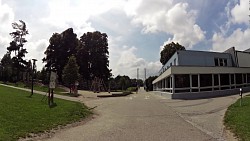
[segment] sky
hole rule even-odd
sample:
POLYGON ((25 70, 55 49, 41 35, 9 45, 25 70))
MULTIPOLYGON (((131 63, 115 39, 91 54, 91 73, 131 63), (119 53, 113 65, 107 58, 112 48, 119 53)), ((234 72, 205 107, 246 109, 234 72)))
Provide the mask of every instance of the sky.
POLYGON ((38 58, 37 65, 39 71, 44 65, 41 60, 45 56, 44 52, 49 44, 49 39, 53 33, 60 33, 69 28, 73 28, 78 38, 87 32, 99 31, 108 35, 110 68, 114 77, 118 75, 127 75, 132 78, 136 78, 137 74, 137 68, 139 68, 139 77, 144 80, 144 68, 146 68, 147 76, 156 75, 162 66, 160 62, 160 52, 165 44, 172 42, 177 42, 185 47, 189 50, 214 51, 222 52, 229 48, 234 46, 237 50, 245 50, 249 48, 250 41, 249 14, 250 16, 249 6, 250 8, 249 0, 219 0, 215 1, 207 0, 41 0, 0 0, 0 59, 7 52, 7 48, 12 39, 9 33, 14 31, 12 28, 11 23, 23 20, 26 24, 30 34, 25 37, 28 41, 24 47, 28 52, 26 59, 38 58))

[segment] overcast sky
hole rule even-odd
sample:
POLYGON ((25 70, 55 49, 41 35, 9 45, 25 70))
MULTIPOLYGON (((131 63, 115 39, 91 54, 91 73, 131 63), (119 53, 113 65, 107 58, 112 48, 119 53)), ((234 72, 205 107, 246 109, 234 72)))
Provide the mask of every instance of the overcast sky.
POLYGON ((144 68, 146 68, 149 75, 156 74, 162 66, 159 60, 162 46, 172 41, 177 42, 189 49, 194 50, 223 51, 230 47, 235 46, 237 50, 244 50, 248 48, 250 43, 249 14, 249 0, 215 0, 135 0, 0 0, 0 59, 5 54, 11 40, 9 33, 13 31, 11 24, 16 21, 21 20, 26 22, 30 34, 25 38, 29 41, 24 45, 29 53, 26 56, 27 59, 35 58, 39 60, 37 64, 39 70, 44 65, 41 60, 44 56, 44 52, 49 43, 48 41, 54 32, 60 33, 68 28, 72 27, 79 38, 85 32, 97 30, 101 32, 107 33, 109 42, 110 62, 110 67, 114 76, 119 75, 127 75, 135 79, 137 67, 140 69, 140 78, 143 78, 144 68))

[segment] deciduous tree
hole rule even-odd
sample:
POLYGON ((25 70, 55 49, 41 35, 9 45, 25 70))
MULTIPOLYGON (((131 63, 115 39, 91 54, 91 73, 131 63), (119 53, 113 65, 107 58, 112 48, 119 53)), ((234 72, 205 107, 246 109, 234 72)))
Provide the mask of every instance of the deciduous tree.
POLYGON ((63 74, 62 76, 64 84, 66 84, 66 86, 70 87, 75 84, 76 80, 77 82, 80 76, 79 71, 79 66, 77 64, 75 56, 71 56, 68 61, 63 70, 63 74))
POLYGON ((9 54, 12 54, 10 53, 15 52, 15 54, 12 59, 13 63, 13 70, 17 77, 16 79, 19 80, 20 75, 19 77, 20 72, 24 72, 26 70, 27 62, 24 58, 26 53, 28 53, 26 49, 25 50, 24 45, 27 41, 25 38, 26 35, 29 34, 26 26, 25 22, 21 20, 19 20, 20 23, 15 22, 11 24, 13 25, 12 26, 15 31, 9 34, 12 36, 13 40, 13 41, 10 42, 10 46, 8 47, 7 48, 9 54))
POLYGON ((58 79, 59 82, 62 82, 62 71, 64 67, 68 61, 69 57, 76 54, 76 47, 78 46, 78 42, 77 35, 74 33, 72 28, 69 28, 60 34, 56 33, 53 34, 49 41, 50 43, 45 52, 45 56, 42 61, 46 63, 45 68, 46 66, 47 71, 50 69, 56 71, 57 71, 58 79))
POLYGON ((166 44, 160 54, 161 55, 160 62, 163 64, 161 65, 165 65, 167 62, 177 50, 186 50, 184 49, 186 48, 178 43, 175 44, 173 41, 172 43, 166 44))

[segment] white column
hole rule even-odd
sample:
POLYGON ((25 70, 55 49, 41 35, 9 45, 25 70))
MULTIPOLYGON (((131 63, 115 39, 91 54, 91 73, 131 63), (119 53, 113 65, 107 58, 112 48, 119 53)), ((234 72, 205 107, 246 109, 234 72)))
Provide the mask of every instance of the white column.
POLYGON ((173 89, 172 94, 176 93, 175 92, 175 79, 174 74, 170 75, 172 76, 172 91, 173 89))

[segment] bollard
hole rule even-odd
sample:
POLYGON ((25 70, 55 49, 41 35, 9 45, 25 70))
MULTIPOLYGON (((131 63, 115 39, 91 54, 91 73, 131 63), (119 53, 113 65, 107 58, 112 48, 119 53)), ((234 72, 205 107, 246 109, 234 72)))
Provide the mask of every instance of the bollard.
POLYGON ((240 106, 242 106, 242 88, 240 88, 240 93, 239 94, 241 97, 240 102, 240 106))

